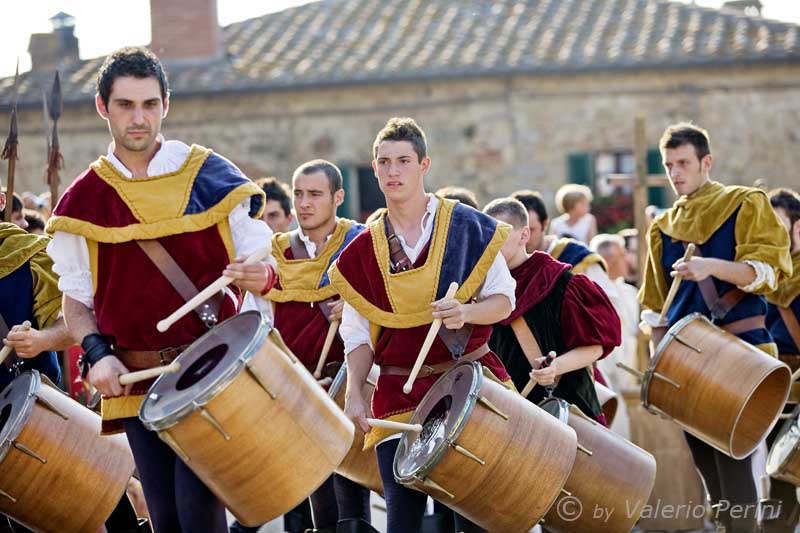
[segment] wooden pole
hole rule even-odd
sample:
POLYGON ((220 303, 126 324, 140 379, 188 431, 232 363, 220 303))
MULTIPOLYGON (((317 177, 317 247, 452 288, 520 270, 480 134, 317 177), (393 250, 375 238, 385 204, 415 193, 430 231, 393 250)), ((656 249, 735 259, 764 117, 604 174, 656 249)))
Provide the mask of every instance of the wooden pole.
POLYGON ((636 178, 635 182, 633 202, 635 227, 637 231, 638 247, 637 285, 641 286, 645 264, 647 243, 646 238, 648 228, 646 224, 645 210, 647 206, 647 187, 648 177, 646 164, 647 160, 647 144, 645 122, 643 115, 637 115, 634 120, 634 153, 636 178))

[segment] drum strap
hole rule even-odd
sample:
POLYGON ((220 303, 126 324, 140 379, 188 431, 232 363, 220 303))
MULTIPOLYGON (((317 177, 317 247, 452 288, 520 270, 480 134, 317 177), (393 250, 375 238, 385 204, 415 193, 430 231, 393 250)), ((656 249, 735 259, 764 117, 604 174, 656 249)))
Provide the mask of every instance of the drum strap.
MULTIPOLYGON (((139 240, 135 241, 161 273, 184 300, 188 301, 199 292, 194 284, 158 240, 139 240)), ((224 296, 224 292, 220 291, 193 310, 208 328, 215 326, 219 317, 219 312, 224 296)))
POLYGON ((510 324, 517 341, 532 367, 535 359, 543 356, 540 346, 538 342, 525 321, 524 316, 520 316, 513 320, 510 324))
MULTIPOLYGON (((724 296, 720 297, 710 276, 697 283, 699 287, 703 299, 711 314, 715 321, 721 320, 745 297, 745 292, 735 287, 726 292, 724 296)), ((699 246, 696 245, 694 257, 703 257, 699 246)), ((684 241, 683 245, 685 250, 689 243, 684 241)))
MULTIPOLYGON (((412 263, 403 249, 402 245, 387 215, 384 215, 384 227, 387 239, 389 245, 391 269, 393 273, 409 270, 414 268, 412 263)), ((455 358, 459 358, 463 355, 473 330, 473 324, 465 324, 462 328, 455 330, 444 328, 439 329, 437 335, 442 341, 450 352, 455 358)))
MULTIPOLYGON (((290 249, 292 250, 293 259, 297 260, 310 259, 310 256, 306 247, 305 244, 300 237, 300 230, 299 228, 289 232, 290 249)), ((337 300, 337 298, 332 297, 321 301, 316 302, 320 310, 328 322, 330 323, 331 310, 327 303, 332 302, 337 300)))
POLYGON ((791 309, 784 307, 776 306, 785 325, 797 349, 800 350, 800 324, 791 309))

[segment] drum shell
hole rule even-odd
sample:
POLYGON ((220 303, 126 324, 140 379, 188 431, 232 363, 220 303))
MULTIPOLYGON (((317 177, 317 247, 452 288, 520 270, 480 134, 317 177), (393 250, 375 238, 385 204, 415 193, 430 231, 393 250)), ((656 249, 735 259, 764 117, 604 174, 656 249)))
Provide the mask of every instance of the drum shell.
POLYGON ((559 516, 561 502, 566 496, 563 492, 543 520, 548 531, 563 533, 590 533, 630 531, 638 519, 647 502, 655 482, 656 462, 652 455, 582 414, 576 406, 570 406, 569 426, 576 432, 578 444, 592 452, 591 456, 579 449, 573 467, 564 489, 580 502, 582 510, 574 520, 566 521, 559 516), (594 518, 594 509, 603 509, 611 512, 607 520, 594 518))
POLYGON ((242 524, 253 526, 263 524, 291 510, 323 483, 345 456, 353 441, 353 425, 302 365, 267 339, 247 363, 253 372, 245 368, 206 404, 205 408, 229 436, 229 441, 197 410, 158 433, 218 497, 242 524), (256 378, 254 374, 262 381, 268 392, 256 378))
POLYGON ((642 387, 642 400, 645 406, 658 413, 667 415, 691 434, 735 459, 742 459, 751 453, 776 423, 789 393, 791 375, 788 367, 784 364, 731 334, 715 326, 702 315, 693 314, 676 323, 662 340, 651 362, 642 387), (680 389, 653 374, 665 376, 680 385, 680 389))
POLYGON ((800 439, 795 438, 797 434, 798 418, 800 415, 800 406, 796 406, 793 411, 790 418, 784 422, 784 424, 773 442, 767 461, 766 470, 770 476, 793 485, 800 487, 800 449, 800 439), (789 436, 789 434, 793 434, 793 441, 791 451, 781 460, 780 455, 775 451, 782 443, 781 441, 789 436))
MULTIPOLYGON (((363 450, 365 434, 359 427, 355 427, 355 433, 352 446, 345 457, 335 471, 338 474, 365 487, 370 490, 383 495, 383 488, 377 461, 377 456, 373 448, 363 450)), ((362 388, 362 396, 370 402, 373 394, 379 367, 373 366, 367 380, 362 388)), ((342 386, 336 393, 334 400, 339 407, 344 410, 346 387, 342 386)))
POLYGON ((33 530, 50 531, 96 531, 100 529, 126 491, 128 482, 134 470, 134 461, 126 438, 123 434, 100 436, 101 418, 54 387, 43 383, 35 394, 45 402, 37 400, 29 418, 14 441, 30 449, 46 460, 44 464, 12 446, 0 465, 0 489, 17 499, 16 504, 0 495, 0 511, 33 530), (66 416, 66 420, 44 405, 46 401, 60 413, 66 416))
POLYGON ((575 460, 577 438, 574 431, 516 393, 489 379, 483 379, 477 395, 489 400, 499 411, 508 416, 507 421, 479 400, 455 442, 486 462, 484 466, 454 450, 452 445, 427 477, 453 494, 452 498, 436 489, 415 480, 405 483, 430 495, 488 531, 526 531, 534 527, 551 506, 566 482, 575 460))

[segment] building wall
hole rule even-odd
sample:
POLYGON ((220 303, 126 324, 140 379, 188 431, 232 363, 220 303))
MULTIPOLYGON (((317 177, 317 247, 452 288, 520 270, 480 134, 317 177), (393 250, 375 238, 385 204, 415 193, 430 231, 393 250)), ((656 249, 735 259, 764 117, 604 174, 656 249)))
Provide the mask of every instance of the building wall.
MULTIPOLYGON (((727 183, 752 184, 755 179, 766 179, 770 186, 797 186, 796 170, 800 167, 800 65, 708 69, 679 69, 632 73, 538 76, 375 85, 192 97, 176 95, 164 125, 165 136, 210 146, 235 162, 253 177, 272 174, 286 179, 300 162, 319 156, 346 165, 369 166, 374 135, 391 115, 408 115, 416 118, 427 131, 433 164, 429 176, 429 189, 456 183, 475 189, 482 201, 522 187, 541 189, 549 198, 567 178, 566 158, 569 153, 633 149, 633 117, 640 113, 646 120, 648 144, 654 148, 665 126, 679 120, 690 120, 710 130, 715 161, 713 177, 727 183)), ((108 131, 94 110, 93 103, 65 108, 60 125, 60 135, 66 166, 61 176, 68 182, 108 146, 108 131)), ((44 152, 41 109, 21 111, 20 158, 17 168, 18 190, 43 191, 44 152)))

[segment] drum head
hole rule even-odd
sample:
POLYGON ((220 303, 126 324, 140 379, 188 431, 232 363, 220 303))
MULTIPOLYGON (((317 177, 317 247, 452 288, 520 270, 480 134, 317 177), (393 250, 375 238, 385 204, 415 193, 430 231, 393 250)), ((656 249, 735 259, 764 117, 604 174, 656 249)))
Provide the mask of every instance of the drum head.
POLYGON ((345 360, 341 365, 328 390, 329 398, 335 399, 339 391, 343 391, 346 386, 347 376, 347 365, 345 360))
POLYGON ((403 434, 394 459, 394 476, 400 483, 409 482, 416 478, 424 478, 438 463, 461 432, 474 407, 482 381, 482 367, 479 363, 473 362, 456 366, 441 377, 425 395, 413 415, 411 423, 423 424, 423 431, 419 434, 408 432, 403 434))
POLYGON ((168 428, 193 411, 195 406, 207 403, 233 380, 255 354, 266 340, 270 328, 258 311, 249 311, 231 317, 213 328, 190 345, 176 360, 180 365, 179 372, 161 375, 151 387, 140 409, 139 417, 148 429, 157 431, 168 428))
POLYGON ((800 441, 800 427, 798 419, 800 415, 800 406, 794 408, 791 418, 785 421, 769 452, 766 468, 768 474, 773 475, 780 473, 784 466, 792 457, 800 441))
POLYGON ((0 394, 0 461, 3 460, 13 440, 17 438, 28 419, 33 409, 35 401, 35 395, 42 383, 38 370, 31 370, 22 373, 10 383, 0 394))
POLYGON ((569 420, 570 410, 570 404, 565 400, 555 397, 550 397, 540 402, 537 407, 539 407, 553 416, 562 422, 567 424, 569 420))

